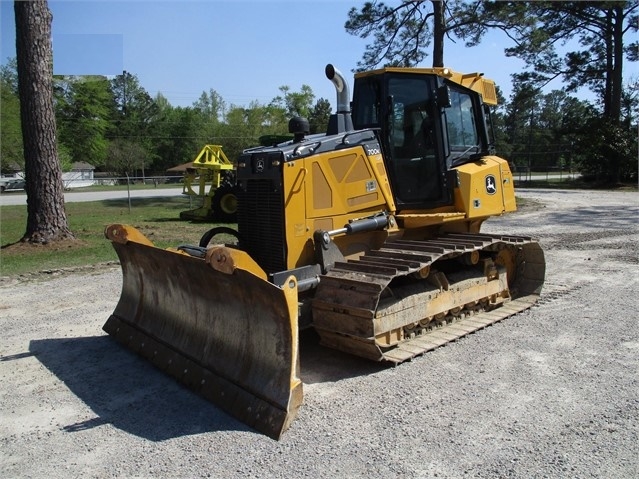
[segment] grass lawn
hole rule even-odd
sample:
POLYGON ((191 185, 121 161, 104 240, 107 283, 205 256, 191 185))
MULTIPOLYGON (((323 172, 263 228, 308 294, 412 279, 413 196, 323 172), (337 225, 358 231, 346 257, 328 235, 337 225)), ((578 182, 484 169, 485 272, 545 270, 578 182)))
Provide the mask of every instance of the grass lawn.
POLYGON ((90 265, 117 260, 117 256, 109 241, 104 236, 105 227, 116 222, 135 226, 159 247, 176 246, 180 244, 198 244, 203 233, 217 224, 197 223, 179 220, 179 212, 190 209, 188 197, 179 196, 163 198, 131 198, 132 209, 130 213, 127 199, 121 199, 90 202, 71 202, 65 204, 69 225, 77 240, 45 245, 33 245, 19 242, 25 231, 27 219, 27 206, 0 206, 0 276, 10 276, 47 270, 90 265))

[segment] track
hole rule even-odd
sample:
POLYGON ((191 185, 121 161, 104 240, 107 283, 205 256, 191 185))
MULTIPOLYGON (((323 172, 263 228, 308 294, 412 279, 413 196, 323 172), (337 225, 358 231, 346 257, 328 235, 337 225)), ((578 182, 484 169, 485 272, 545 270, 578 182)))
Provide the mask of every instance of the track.
POLYGON ((381 249, 370 251, 358 259, 335 264, 334 268, 322 277, 313 302, 313 323, 321 338, 323 345, 371 359, 400 363, 497 322, 530 307, 538 300, 544 280, 545 264, 543 251, 533 238, 478 234, 449 234, 435 239, 420 241, 388 241, 381 249))

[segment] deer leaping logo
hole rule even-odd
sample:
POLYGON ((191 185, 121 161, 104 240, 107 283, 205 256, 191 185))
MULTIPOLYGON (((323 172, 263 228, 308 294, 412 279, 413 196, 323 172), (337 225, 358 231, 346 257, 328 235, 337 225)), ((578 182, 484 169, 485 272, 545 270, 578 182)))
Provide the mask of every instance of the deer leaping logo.
POLYGON ((492 175, 487 175, 485 178, 485 187, 487 194, 491 195, 495 194, 497 190, 495 177, 492 175))

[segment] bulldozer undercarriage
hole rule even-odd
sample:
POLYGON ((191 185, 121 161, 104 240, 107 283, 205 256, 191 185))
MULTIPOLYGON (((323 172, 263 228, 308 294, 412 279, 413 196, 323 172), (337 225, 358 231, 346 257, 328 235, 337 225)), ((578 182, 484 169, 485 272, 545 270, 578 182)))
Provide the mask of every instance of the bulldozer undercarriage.
POLYGON ((321 278, 313 303, 313 324, 320 336, 322 345, 374 360, 400 363, 478 330, 528 308, 537 301, 544 280, 545 266, 543 251, 532 238, 478 234, 449 234, 432 240, 416 241, 387 241, 380 250, 369 251, 358 259, 339 263, 321 278))

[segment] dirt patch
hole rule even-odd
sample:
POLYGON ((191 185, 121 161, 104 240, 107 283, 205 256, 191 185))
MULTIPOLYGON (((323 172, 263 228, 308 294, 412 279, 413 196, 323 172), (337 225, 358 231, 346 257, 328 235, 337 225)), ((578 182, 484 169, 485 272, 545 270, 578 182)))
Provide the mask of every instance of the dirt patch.
POLYGON ((546 207, 544 203, 536 199, 525 197, 527 198, 517 197, 517 210, 514 214, 531 211, 535 211, 546 207))
POLYGON ((0 286, 24 282, 43 281, 70 275, 101 273, 115 268, 119 269, 119 262, 115 261, 108 261, 89 265, 85 265, 65 268, 52 268, 9 276, 0 276, 0 286))
POLYGON ((62 239, 64 240, 54 241, 46 243, 35 243, 19 241, 15 243, 8 244, 1 247, 3 253, 8 254, 16 254, 16 255, 28 253, 35 251, 46 251, 53 252, 66 251, 70 249, 85 247, 89 244, 83 240, 75 239, 62 239))

